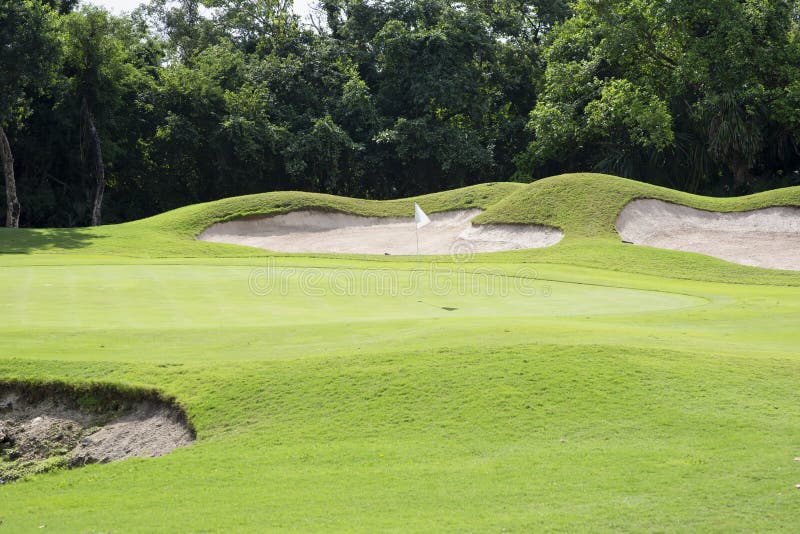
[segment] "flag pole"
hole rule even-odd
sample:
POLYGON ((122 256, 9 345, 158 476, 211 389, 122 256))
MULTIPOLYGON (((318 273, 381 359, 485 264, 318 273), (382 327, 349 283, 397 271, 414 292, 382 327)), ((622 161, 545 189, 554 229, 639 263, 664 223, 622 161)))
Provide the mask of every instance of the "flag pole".
MULTIPOLYGON (((428 217, 415 201, 414 206, 414 217, 416 229, 416 239, 417 261, 417 270, 420 266, 419 233, 419 229, 431 222, 428 217)), ((418 301, 421 302, 421 275, 418 284, 418 301)))
MULTIPOLYGON (((416 242, 417 260, 417 268, 419 271, 420 265, 419 239, 419 226, 415 223, 416 242)), ((418 302, 421 302, 421 271, 417 281, 418 291, 418 302)))

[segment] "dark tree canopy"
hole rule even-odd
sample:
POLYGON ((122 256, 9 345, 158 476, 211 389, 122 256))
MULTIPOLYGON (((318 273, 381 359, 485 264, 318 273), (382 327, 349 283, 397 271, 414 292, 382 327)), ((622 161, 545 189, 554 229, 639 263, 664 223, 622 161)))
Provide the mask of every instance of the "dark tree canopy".
POLYGON ((796 0, 646 0, 465 0, 321 0, 315 25, 300 22, 289 0, 153 0, 123 18, 70 0, 22 0, 0 4, 0 120, 10 142, 24 226, 86 225, 94 221, 113 222, 142 217, 190 203, 268 190, 293 189, 376 198, 406 196, 488 181, 530 180, 562 172, 595 169, 703 194, 737 194, 800 183, 800 19, 796 0))

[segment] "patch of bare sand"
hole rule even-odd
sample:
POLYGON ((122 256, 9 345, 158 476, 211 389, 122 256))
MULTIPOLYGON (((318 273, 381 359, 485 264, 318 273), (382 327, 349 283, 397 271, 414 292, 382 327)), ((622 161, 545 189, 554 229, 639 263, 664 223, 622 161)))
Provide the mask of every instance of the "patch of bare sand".
POLYGON ((189 444, 194 440, 193 432, 185 422, 185 416, 174 407, 151 401, 144 401, 110 411, 85 410, 66 400, 53 398, 31 402, 15 391, 0 391, 0 481, 7 481, 29 473, 39 472, 52 467, 75 467, 93 463, 106 463, 132 457, 157 457, 189 444))
POLYGON ((653 199, 637 199, 627 204, 616 221, 617 230, 622 239, 627 242, 659 248, 700 253, 743 265, 790 270, 800 270, 800 208, 790 207, 774 207, 750 211, 726 213, 705 211, 653 199))
MULTIPOLYGON (((214 224, 199 235, 198 240, 251 246, 278 252, 416 255, 416 232, 413 218, 364 217, 340 213, 304 210, 270 217, 253 217, 214 224)), ((500 224, 472 225, 471 220, 482 211, 473 209, 430 214, 431 223, 419 230, 419 251, 425 255, 438 255, 504 251, 546 247, 558 243, 564 235, 559 229, 536 225, 516 225, 500 224)))

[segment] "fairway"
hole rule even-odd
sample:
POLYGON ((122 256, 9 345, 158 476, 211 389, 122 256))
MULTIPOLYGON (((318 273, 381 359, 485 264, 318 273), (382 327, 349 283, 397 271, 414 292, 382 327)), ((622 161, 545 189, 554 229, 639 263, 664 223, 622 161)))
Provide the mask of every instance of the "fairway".
MULTIPOLYGON (((212 221, 186 211, 100 230, 81 247, 34 249, 40 234, 24 230, 0 243, 7 247, 31 246, 31 254, 0 254, 3 321, 0 325, 0 382, 91 384, 152 389, 177 400, 197 433, 194 443, 157 458, 141 458, 33 475, 0 486, 0 531, 119 532, 290 531, 393 532, 462 531, 785 531, 795 529, 800 477, 800 353, 800 274, 744 267, 701 255, 626 245, 603 234, 613 213, 581 231, 580 209, 568 225, 537 219, 566 229, 564 242, 549 248, 451 258, 279 255, 255 249, 193 241, 199 229, 179 230, 186 220, 212 221)), ((553 187, 547 180, 528 187, 553 187)))

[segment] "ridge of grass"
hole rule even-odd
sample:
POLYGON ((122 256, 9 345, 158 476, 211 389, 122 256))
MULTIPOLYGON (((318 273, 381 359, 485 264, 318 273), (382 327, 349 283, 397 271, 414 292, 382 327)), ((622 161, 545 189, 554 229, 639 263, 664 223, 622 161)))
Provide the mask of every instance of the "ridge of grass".
POLYGON ((500 223, 525 224, 538 224, 557 227, 564 231, 566 240, 587 237, 604 237, 619 240, 615 225, 620 212, 631 201, 637 199, 655 199, 709 211, 730 212, 745 211, 778 206, 800 206, 800 186, 777 189, 747 196, 719 198, 690 194, 654 185, 609 175, 592 173, 574 173, 545 178, 532 183, 493 205, 472 221, 477 224, 500 223))
POLYGON ((492 182, 408 198, 391 200, 367 200, 326 194, 291 191, 282 191, 228 198, 206 203, 188 206, 136 222, 155 224, 164 229, 170 229, 195 235, 213 224, 250 216, 276 215, 299 210, 310 209, 373 217, 413 217, 413 203, 417 202, 429 213, 471 208, 486 209, 510 195, 525 188, 526 184, 510 182, 492 182))
POLYGON ((325 194, 290 191, 273 192, 235 197, 187 206, 148 218, 121 224, 82 228, 34 229, 12 229, 0 228, 0 253, 10 254, 49 253, 67 253, 78 250, 83 254, 108 254, 139 257, 262 256, 270 254, 249 247, 197 241, 195 237, 212 224, 255 215, 275 215, 303 209, 312 209, 379 217, 409 217, 413 215, 413 203, 417 202, 429 213, 472 208, 485 209, 511 194, 524 188, 525 184, 505 182, 479 184, 458 189, 403 199, 384 201, 357 199, 325 194))
POLYGON ((566 234, 561 243, 553 247, 503 253, 505 260, 562 264, 680 279, 743 284, 794 286, 800 285, 800 273, 740 265, 702 254, 623 244, 616 230, 616 221, 620 213, 629 202, 636 199, 656 199, 703 210, 726 212, 745 211, 778 206, 800 206, 800 187, 783 188, 741 197, 718 198, 695 195, 619 177, 592 173, 578 173, 550 177, 532 183, 495 204, 473 219, 473 223, 542 224, 559 228, 566 234))
POLYGON ((117 412, 126 410, 139 403, 153 403, 169 408, 180 421, 185 424, 194 437, 195 432, 182 407, 174 396, 165 394, 157 388, 149 387, 140 387, 127 384, 117 384, 98 380, 84 381, 45 380, 28 376, 24 378, 4 379, 0 377, 0 393, 14 392, 28 402, 35 403, 50 399, 56 399, 65 404, 78 407, 86 411, 101 412, 113 411, 117 412))

